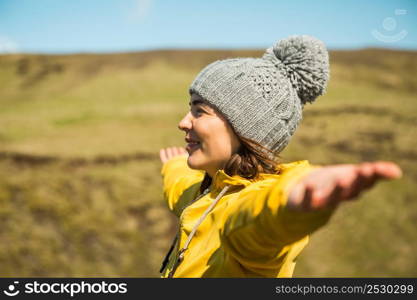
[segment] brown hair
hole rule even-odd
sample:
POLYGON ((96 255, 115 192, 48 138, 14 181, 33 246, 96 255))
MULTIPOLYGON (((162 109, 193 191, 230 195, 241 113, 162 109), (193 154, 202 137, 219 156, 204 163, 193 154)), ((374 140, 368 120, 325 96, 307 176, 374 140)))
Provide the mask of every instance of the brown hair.
MULTIPOLYGON (((250 139, 244 137, 235 132, 241 144, 239 150, 229 158, 224 167, 224 171, 228 176, 238 175, 247 179, 257 179, 260 173, 276 174, 280 173, 278 167, 277 169, 278 161, 272 158, 273 157, 279 158, 279 156, 272 153, 272 151, 264 147, 258 143, 250 139)), ((200 192, 202 192, 211 185, 212 178, 206 173, 200 187, 200 192)))

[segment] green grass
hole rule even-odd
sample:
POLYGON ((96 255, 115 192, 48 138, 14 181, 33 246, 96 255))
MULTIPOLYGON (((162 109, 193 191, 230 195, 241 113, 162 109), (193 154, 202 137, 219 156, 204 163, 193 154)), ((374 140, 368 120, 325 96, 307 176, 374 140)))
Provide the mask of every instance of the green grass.
MULTIPOLYGON (((158 149, 172 145, 183 145, 183 135, 177 128, 177 123, 188 110, 188 86, 201 68, 214 60, 229 57, 260 56, 261 51, 199 51, 184 50, 102 55, 41 56, 37 55, 0 55, 0 173, 0 274, 5 277, 46 276, 112 276, 149 277, 158 276, 157 271, 176 229, 176 220, 168 211, 162 197, 158 149)), ((417 80, 417 53, 369 49, 360 51, 335 51, 331 53, 331 78, 327 94, 305 108, 304 119, 288 147, 281 155, 283 162, 306 159, 315 164, 348 163, 379 160, 395 160, 402 168, 405 174, 401 180, 380 183, 357 201, 343 204, 327 225, 312 235, 310 244, 299 257, 294 276, 417 276, 417 210, 415 182, 417 178, 416 106, 417 80)))

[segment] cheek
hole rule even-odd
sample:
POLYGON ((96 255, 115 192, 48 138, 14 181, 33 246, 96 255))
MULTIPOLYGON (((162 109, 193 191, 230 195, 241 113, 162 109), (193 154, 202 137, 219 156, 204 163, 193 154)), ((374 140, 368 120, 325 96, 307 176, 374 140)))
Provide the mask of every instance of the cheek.
POLYGON ((224 123, 220 121, 215 122, 211 122, 211 124, 207 124, 208 126, 201 130, 202 135, 200 136, 203 142, 202 145, 203 150, 206 151, 207 154, 215 156, 218 158, 225 158, 230 157, 233 149, 233 144, 232 137, 229 132, 224 123))

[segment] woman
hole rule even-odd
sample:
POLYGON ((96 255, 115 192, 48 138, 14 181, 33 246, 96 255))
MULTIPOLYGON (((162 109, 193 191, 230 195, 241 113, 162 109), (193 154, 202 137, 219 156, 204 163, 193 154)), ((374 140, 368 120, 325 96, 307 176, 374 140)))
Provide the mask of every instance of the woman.
POLYGON ((354 165, 314 166, 304 160, 285 164, 278 163, 278 154, 285 148, 302 118, 302 109, 307 102, 313 102, 326 88, 329 70, 327 50, 319 40, 308 36, 295 36, 280 41, 266 51, 262 58, 240 58, 217 61, 209 65, 200 72, 190 87, 190 112, 179 122, 179 129, 185 132, 186 148, 172 147, 160 151, 165 196, 171 209, 180 219, 179 231, 161 269, 162 277, 292 277, 296 258, 307 243, 309 234, 327 222, 334 211, 342 201, 353 199, 380 179, 393 179, 401 176, 401 171, 396 164, 385 162, 366 163, 354 165))

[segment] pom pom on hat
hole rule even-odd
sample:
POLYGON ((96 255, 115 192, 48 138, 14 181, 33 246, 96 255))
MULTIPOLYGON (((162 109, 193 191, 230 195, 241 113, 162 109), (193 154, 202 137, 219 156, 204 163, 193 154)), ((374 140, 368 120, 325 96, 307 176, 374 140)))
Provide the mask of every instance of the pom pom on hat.
POLYGON ((313 37, 305 35, 299 36, 291 36, 285 39, 280 40, 271 48, 267 49, 267 53, 263 56, 270 59, 272 52, 281 64, 277 67, 282 67, 287 76, 290 80, 292 85, 296 90, 299 97, 302 103, 313 102, 316 98, 324 93, 326 88, 329 77, 329 59, 327 50, 323 42, 313 37))

